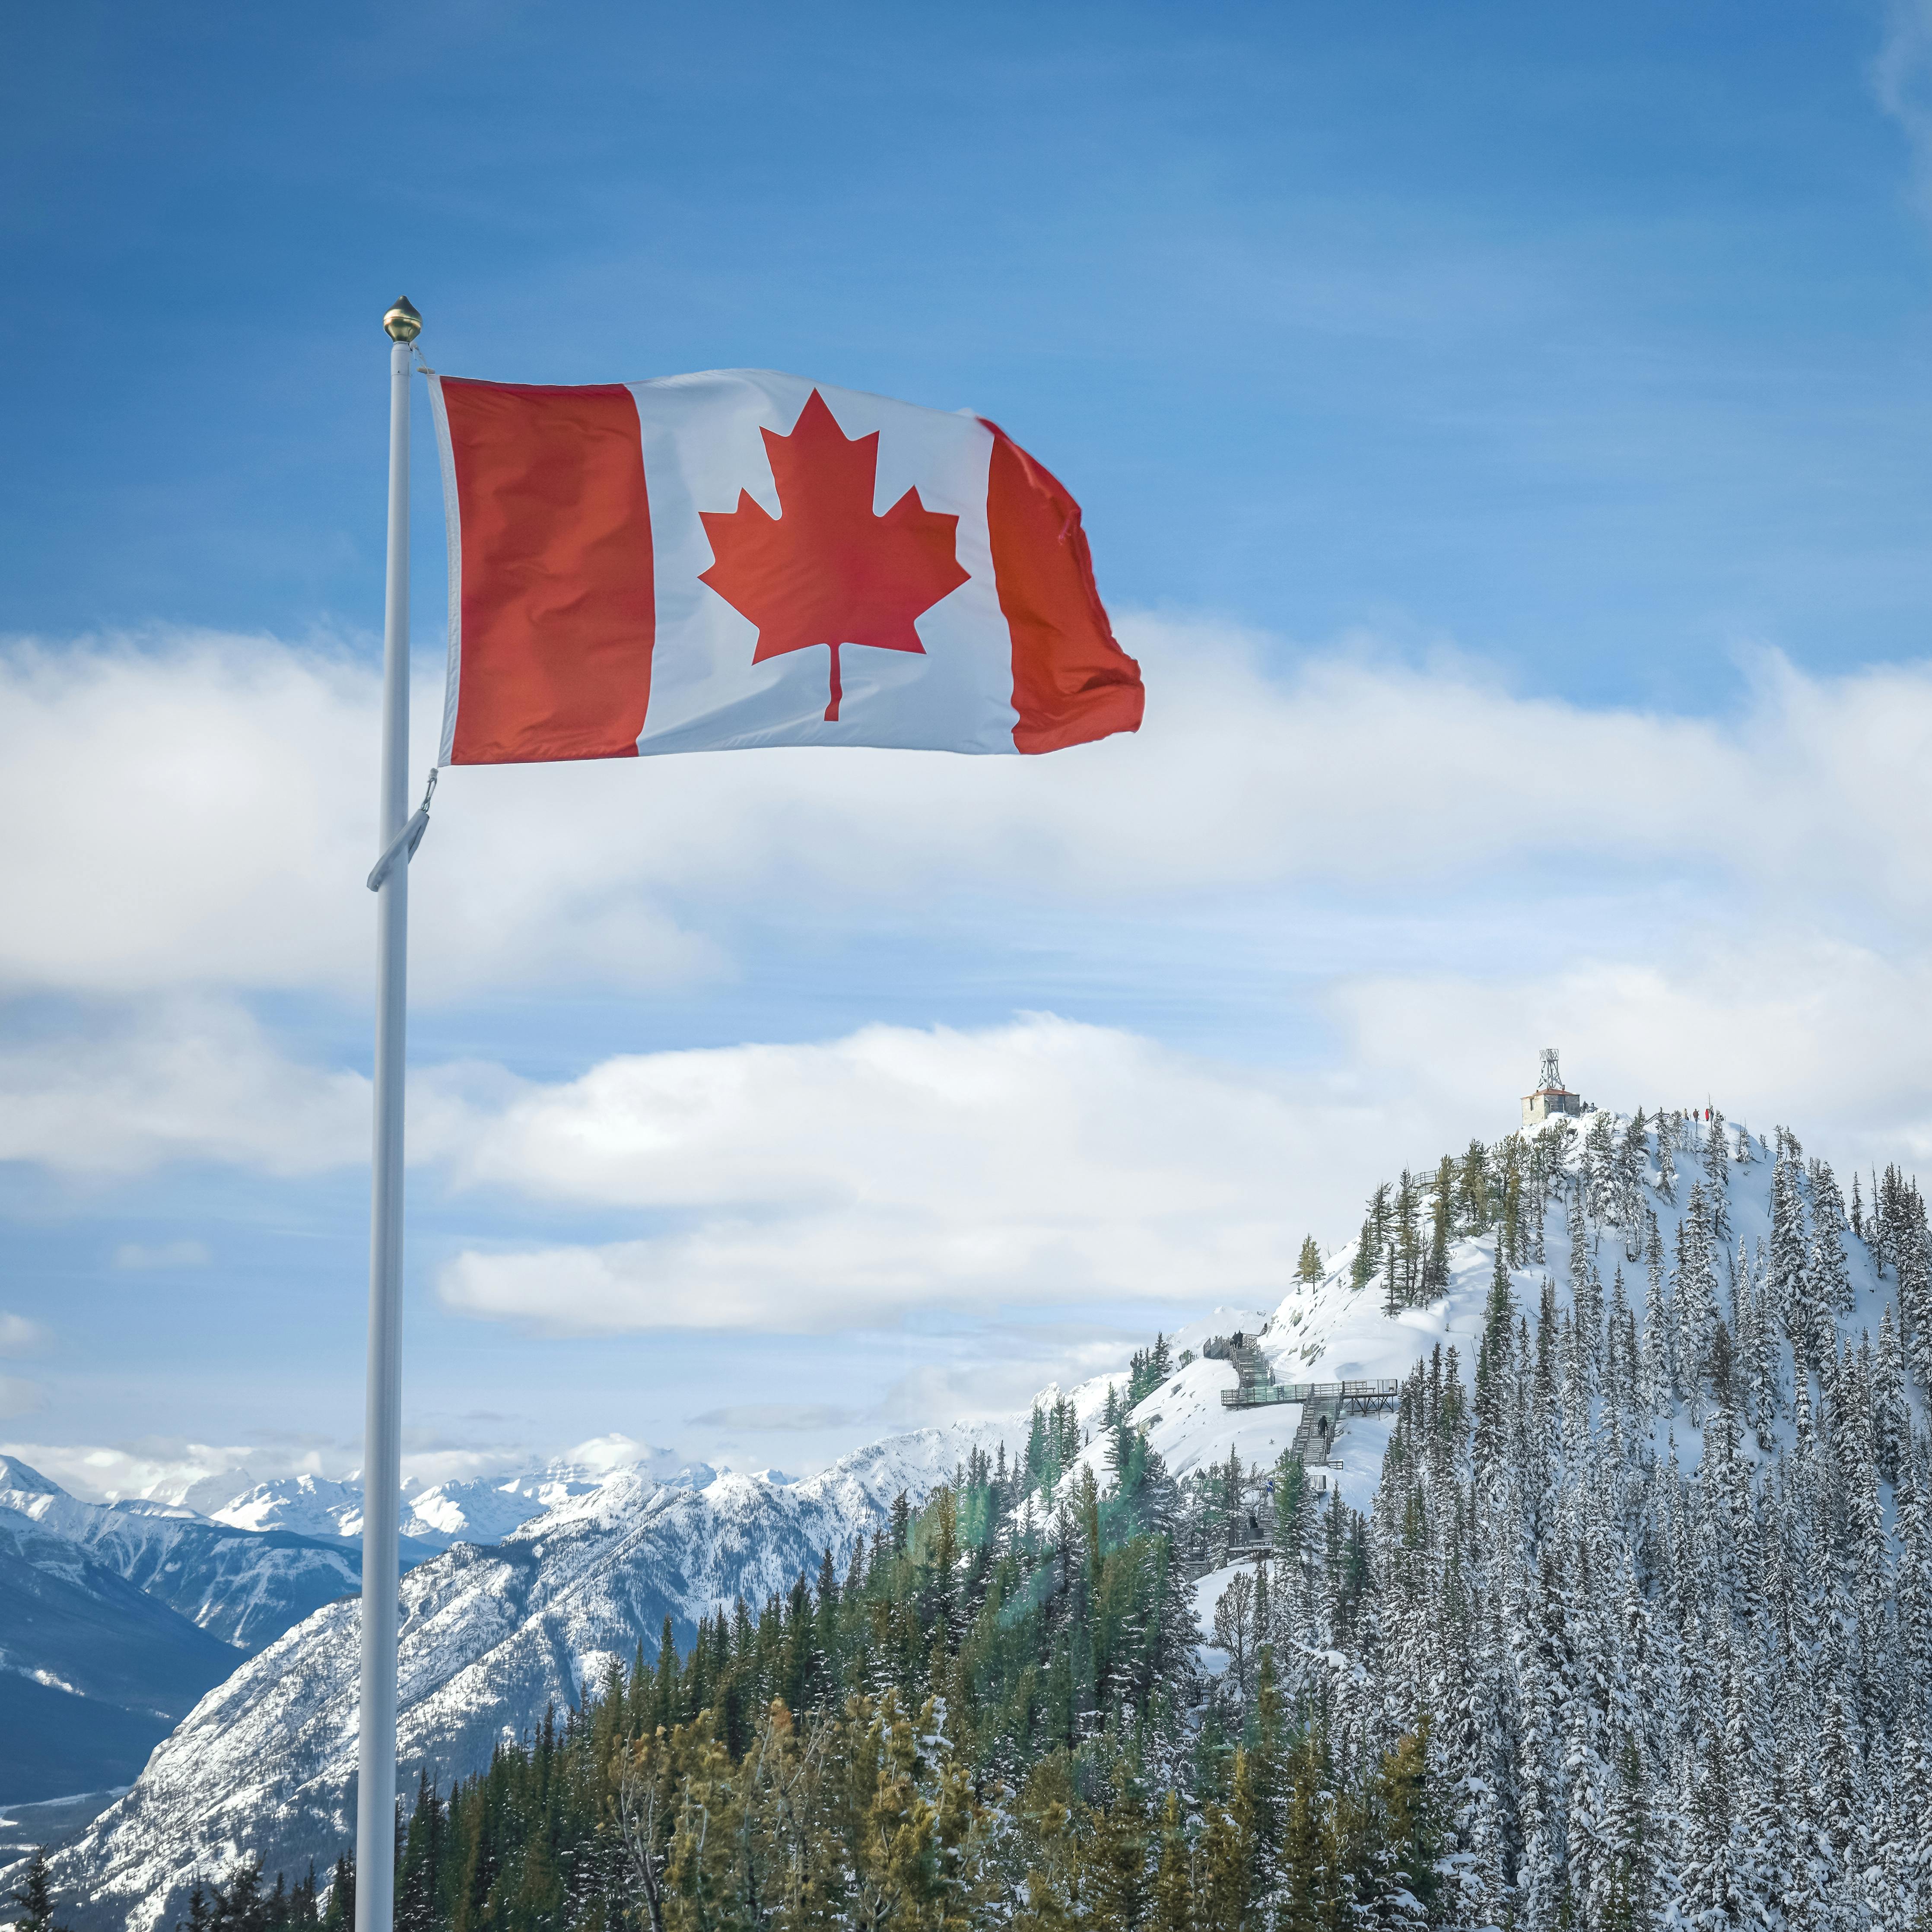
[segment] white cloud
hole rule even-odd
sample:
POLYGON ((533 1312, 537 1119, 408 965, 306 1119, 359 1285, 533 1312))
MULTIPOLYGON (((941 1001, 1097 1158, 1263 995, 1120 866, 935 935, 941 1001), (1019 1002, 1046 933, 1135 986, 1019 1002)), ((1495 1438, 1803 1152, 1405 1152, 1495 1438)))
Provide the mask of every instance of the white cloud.
POLYGON ((50 1332, 40 1324, 14 1312, 0 1312, 0 1358, 22 1356, 38 1352, 50 1340, 50 1332))
POLYGON ((1638 963, 1578 958, 1540 974, 1366 976, 1339 981, 1327 996, 1350 1071, 1339 1076, 1272 1075, 1188 1058, 1131 1034, 1044 1018, 973 1033, 874 1027, 836 1042, 614 1059, 577 1081, 525 1089, 494 1112, 446 1116, 446 1169, 461 1186, 643 1216, 656 1225, 629 1240, 500 1251, 472 1246, 443 1268, 439 1292, 452 1310, 562 1334, 687 1328, 803 1332, 890 1322, 910 1308, 1274 1299, 1307 1231, 1332 1245, 1353 1233, 1353 1211, 1373 1181, 1513 1126, 1536 1046, 1559 1043, 1573 1083, 1618 1107, 1715 1102, 1761 1130, 1784 1121, 1840 1160, 1932 1156, 1932 1048, 1916 1022, 1932 998, 1932 962, 1900 962, 1817 937, 1770 937, 1754 944, 1706 936, 1638 963))
POLYGON ((1780 1122, 1825 1137, 1834 1157, 1932 1158, 1932 1046, 1918 1018, 1932 1003, 1932 962, 1922 956, 1889 957, 1814 931, 1772 930, 1743 937, 1706 934, 1642 961, 1579 958, 1553 973, 1531 976, 1380 976, 1353 980, 1336 989, 1334 1000, 1370 1080, 1374 1066, 1430 1092, 1434 1106, 1496 1088, 1504 1072, 1525 1068, 1525 1043, 1561 1042, 1570 1082, 1592 1096, 1623 1108, 1703 1103, 1708 1096, 1732 1117, 1762 1130, 1780 1122))
POLYGON ((686 1419, 692 1426, 752 1433, 813 1432, 842 1429, 864 1419, 862 1412, 826 1403, 754 1402, 730 1403, 686 1419))
POLYGON ((612 1432, 578 1443, 566 1451, 561 1460, 573 1466, 601 1474, 617 1469, 643 1466, 657 1474, 675 1474, 676 1460, 674 1451, 667 1448, 648 1444, 620 1432, 612 1432))
POLYGON ((1285 1279, 1318 1191, 1385 1136, 1388 1117, 1305 1081, 1291 1088, 1203 1063, 1122 1031, 1040 1016, 977 1033, 874 1026, 826 1045, 752 1047, 610 1060, 575 1082, 526 1090, 495 1113, 445 1126, 448 1169, 458 1184, 598 1207, 676 1211, 680 1226, 602 1246, 461 1253, 442 1270, 440 1292, 453 1310, 564 1331, 751 1328, 804 1332, 884 1320, 910 1306, 1250 1296, 1285 1279))
POLYGON ((121 1244, 115 1250, 111 1260, 118 1270, 137 1271, 158 1270, 168 1270, 205 1267, 212 1258, 205 1243, 190 1240, 155 1244, 121 1244))
POLYGON ((262 1026, 235 1002, 202 998, 141 1002, 90 1012, 86 1028, 65 1028, 0 1049, 0 1160, 32 1161, 76 1175, 106 1176, 140 1172, 170 1160, 215 1161, 285 1176, 314 1172, 368 1157, 370 1084, 360 1074, 301 1066, 284 1058, 262 1026))
POLYGON ((289 648, 270 640, 184 634, 148 651, 124 644, 50 651, 18 646, 0 658, 0 814, 10 827, 0 874, 10 913, 0 939, 0 984, 122 993, 194 984, 292 986, 346 982, 369 952, 368 921, 354 898, 374 794, 368 676, 338 654, 289 648), (364 778, 360 820, 350 800, 364 778))
POLYGON ((880 1406, 880 1419, 899 1427, 929 1426, 961 1420, 995 1418, 1023 1413, 1036 1396, 1052 1384, 1069 1389, 1096 1375, 1118 1370, 1144 1336, 1046 1334, 1010 1326, 956 1347, 950 1360, 916 1367, 893 1382, 880 1406))
MULTIPOLYGON (((1722 871, 1810 897, 1854 891, 1917 923, 1932 906, 1932 854, 1911 832, 1932 801, 1932 774, 1918 752, 1932 726, 1932 670, 1912 665, 1812 680, 1768 655, 1755 662, 1734 718, 1675 718, 1516 696, 1466 664, 1391 664, 1359 643, 1268 676, 1256 640, 1222 626, 1140 618, 1120 627, 1148 670, 1150 721, 1140 735, 1039 760, 814 750, 458 771, 447 775, 413 884, 413 988, 426 1001, 524 986, 662 986, 733 970, 721 925, 758 906, 886 906, 950 886, 1095 904, 1150 906, 1171 896, 1316 880, 1370 898, 1396 884, 1473 878, 1546 856, 1722 871)), ((0 815, 32 832, 0 848, 0 987, 136 994, 195 988, 317 989, 363 997, 370 974, 375 679, 336 655, 260 639, 186 636, 47 652, 22 645, 0 656, 0 815)), ((417 766, 430 758, 436 694, 427 666, 417 692, 417 766)))
MULTIPOLYGON (((244 1463, 257 1451, 198 1443, 178 1438, 163 1438, 128 1444, 52 1444, 20 1440, 0 1442, 0 1451, 28 1464, 83 1501, 111 1502, 132 1496, 179 1503, 200 1485, 212 1484, 220 1495, 196 1496, 190 1507, 216 1507, 258 1479, 244 1463)), ((269 1451, 262 1474, 322 1473, 313 1455, 285 1459, 269 1451)))
MULTIPOLYGON (((413 888, 416 989, 425 998, 595 978, 634 985, 730 969, 726 938, 748 907, 790 905, 820 922, 926 903, 964 884, 987 906, 1060 908, 1076 976, 1110 971, 1100 926, 1133 952, 1174 944, 1186 984, 1220 934, 1333 1027, 1334 1078, 1270 1083, 1174 1058, 1126 1034, 1037 1026, 962 1036, 875 1028, 838 1043, 605 1060, 578 1081, 539 1087, 484 1064, 425 1068, 412 1085, 412 1155, 465 1184, 656 1216, 631 1242, 463 1257, 444 1285, 460 1306, 531 1319, 556 1294, 566 1324, 628 1326, 664 1283, 664 1322, 763 1321, 777 1246, 801 1282, 800 1325, 927 1294, 1160 1293, 1163 1279, 1241 1293, 1306 1223, 1344 1234, 1314 1184, 1264 1213, 1268 1167, 1246 1147, 1288 1147, 1347 1201, 1402 1147, 1424 1156, 1508 1103, 1544 1035, 1608 1098, 1714 1088, 1766 1108, 1923 1131, 1916 1018, 1932 976, 1932 848, 1915 830, 1932 809, 1932 668, 1899 665, 1814 680, 1769 655, 1754 660, 1734 718, 1677 718, 1520 698, 1454 660, 1406 667, 1354 646, 1270 676, 1253 641, 1222 627, 1141 619, 1121 628, 1148 668, 1151 721, 1142 735, 1040 760, 805 752, 450 773, 413 888), (1251 1121, 1221 1168, 1145 1122, 1176 1108, 1218 1147, 1228 1108, 1251 1121), (1104 1152, 1112 1134, 1150 1166, 1138 1183, 1104 1152), (1395 920, 1408 964, 1350 975, 1350 960, 1388 961, 1395 920), (1088 1220, 1048 1198, 1061 1184, 1102 1209, 1088 1220), (1184 1205, 1165 1221, 1147 1204, 1178 1189, 1184 1205)), ((0 1046, 0 1157, 106 1177, 185 1158, 298 1175, 367 1160, 368 1088, 359 1073, 292 1060, 235 989, 368 992, 373 679, 326 653, 260 640, 190 638, 0 658, 0 805, 36 836, 0 843, 0 986, 94 993, 68 1030, 0 1046)))

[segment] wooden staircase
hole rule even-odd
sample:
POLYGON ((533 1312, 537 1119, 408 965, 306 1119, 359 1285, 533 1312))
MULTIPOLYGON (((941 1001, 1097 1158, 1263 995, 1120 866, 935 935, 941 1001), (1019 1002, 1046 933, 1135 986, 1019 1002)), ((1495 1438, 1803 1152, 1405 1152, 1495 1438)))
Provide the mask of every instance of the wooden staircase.
POLYGON ((1311 1393, 1304 1401, 1301 1415, 1288 1454, 1304 1466, 1328 1462, 1344 1410, 1343 1385, 1331 1385, 1320 1393, 1311 1393))

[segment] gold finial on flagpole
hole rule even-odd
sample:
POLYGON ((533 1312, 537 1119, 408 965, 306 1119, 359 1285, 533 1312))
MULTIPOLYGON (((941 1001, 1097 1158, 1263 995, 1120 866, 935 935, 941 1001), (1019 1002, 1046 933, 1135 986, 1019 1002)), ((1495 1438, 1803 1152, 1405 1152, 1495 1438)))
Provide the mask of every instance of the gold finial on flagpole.
POLYGON ((386 314, 382 320, 385 330, 394 342, 406 344, 413 341, 422 330, 422 316, 406 297, 402 297, 386 314))

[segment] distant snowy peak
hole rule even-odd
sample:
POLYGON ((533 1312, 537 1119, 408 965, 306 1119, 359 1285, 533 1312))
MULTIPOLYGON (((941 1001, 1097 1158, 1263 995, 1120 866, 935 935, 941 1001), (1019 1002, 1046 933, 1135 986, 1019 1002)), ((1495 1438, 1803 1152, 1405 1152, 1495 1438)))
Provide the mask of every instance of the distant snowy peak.
MULTIPOLYGON (((553 1461, 544 1467, 473 1478, 454 1478, 418 1490, 405 1486, 400 1533, 418 1551, 445 1550, 459 1542, 494 1546, 526 1522, 620 1477, 701 1489, 716 1474, 706 1464, 680 1466, 672 1453, 612 1436, 586 1445, 581 1460, 553 1461)), ((362 1533, 364 1491, 358 1477, 336 1480, 304 1474, 246 1484, 206 1509, 212 1520, 238 1528, 355 1540, 362 1533)))
POLYGON ((48 1539, 35 1562, 41 1568, 70 1565, 76 1557, 99 1564, 241 1653, 256 1651, 319 1606, 356 1588, 359 1578, 359 1547, 336 1537, 305 1538, 286 1532, 263 1532, 214 1522, 173 1504, 138 1498, 104 1505, 82 1502, 20 1462, 10 1460, 2 1474, 10 1483, 32 1478, 37 1486, 0 1488, 0 1514, 16 1515, 48 1539))
POLYGON ((251 1531, 281 1530, 308 1536, 357 1537, 361 1533, 363 1498, 361 1484, 303 1474, 255 1484, 207 1513, 212 1520, 251 1531))
POLYGON ((410 1497, 402 1526, 404 1533, 442 1548, 458 1542, 495 1544, 531 1518, 596 1487, 595 1480, 580 1477, 554 1475, 548 1473, 502 1478, 452 1479, 410 1497))
POLYGON ((176 1479, 156 1484, 148 1492, 152 1499, 177 1505, 212 1520, 212 1513, 254 1485, 256 1479, 248 1469, 236 1465, 187 1480, 176 1479))
POLYGON ((56 1496, 64 1493, 56 1484, 27 1464, 12 1456, 0 1454, 0 1492, 15 1492, 25 1495, 56 1496))

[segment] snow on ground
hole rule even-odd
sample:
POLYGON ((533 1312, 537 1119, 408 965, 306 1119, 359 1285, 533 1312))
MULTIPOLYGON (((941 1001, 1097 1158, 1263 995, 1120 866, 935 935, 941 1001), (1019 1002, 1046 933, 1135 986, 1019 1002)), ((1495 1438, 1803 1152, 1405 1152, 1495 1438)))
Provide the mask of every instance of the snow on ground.
POLYGON ((1237 1575, 1252 1574, 1256 1565, 1252 1561, 1230 1564, 1209 1572, 1196 1580, 1191 1586, 1196 1626, 1203 1642, 1212 1646, 1214 1634, 1214 1612, 1222 1596, 1237 1575))
POLYGON ((346 1538, 360 1536, 363 1498, 360 1484, 304 1474, 255 1485, 209 1513, 211 1519, 236 1528, 258 1532, 276 1528, 308 1536, 346 1538))
MULTIPOLYGON (((1437 1346, 1455 1349, 1464 1386, 1471 1384, 1496 1258, 1493 1237, 1458 1239, 1449 1250, 1448 1292, 1426 1306, 1386 1313, 1380 1282, 1358 1290, 1350 1283, 1356 1244, 1336 1250, 1318 1282, 1294 1284, 1272 1312, 1220 1307, 1168 1338, 1175 1359, 1190 1348, 1197 1357, 1142 1400, 1130 1418, 1176 1477, 1224 1461, 1232 1450, 1249 1466, 1273 1464, 1294 1436, 1300 1406, 1286 1403, 1237 1411, 1222 1406, 1220 1395, 1238 1381, 1232 1364, 1199 1357, 1209 1338, 1240 1331, 1253 1339, 1282 1383, 1404 1378, 1437 1346)), ((1769 1239, 1772 1158, 1766 1142, 1745 1134, 1746 1160, 1736 1160, 1740 1123, 1727 1127, 1725 1201, 1735 1252, 1742 1262, 1769 1239)), ((1331 1450, 1341 1469, 1317 1472, 1320 1487, 1364 1511, 1372 1504, 1393 1419, 1388 1414, 1346 1416, 1331 1450)), ((1547 1214, 1544 1262, 1512 1271, 1511 1286, 1519 1310, 1534 1322, 1545 1276, 1554 1285, 1559 1308, 1569 1305, 1570 1243, 1562 1205, 1552 1203, 1547 1214)), ((1678 1150, 1673 1197, 1661 1194, 1655 1156, 1646 1160, 1644 1202, 1658 1218, 1667 1268, 1673 1264, 1678 1230, 1702 1168, 1700 1145, 1678 1150)), ((1623 1269, 1626 1297, 1642 1327, 1646 1267, 1613 1228, 1594 1236, 1594 1254, 1608 1306, 1615 1270, 1623 1269)), ((1879 1282, 1864 1243, 1848 1236, 1844 1247, 1858 1304, 1842 1325, 1847 1335, 1876 1330, 1879 1309, 1889 1294, 1879 1282)), ((1079 1458, 1103 1484, 1109 1479, 1098 1425, 1110 1383, 1125 1394, 1125 1372, 1094 1377, 1071 1392, 1078 1413, 1096 1437, 1079 1458)), ((1682 1411, 1656 1426, 1660 1454, 1673 1438, 1680 1464, 1693 1468, 1701 1455, 1701 1431, 1682 1411)), ((1574 1173, 1594 1114, 1576 1119, 1566 1165, 1574 1173)), ((1728 1316, 1730 1280, 1720 1260, 1720 1300, 1728 1316)), ((1611 1114, 1613 1136, 1621 1140, 1629 1117, 1611 1114)), ((1568 1131, 1556 1122, 1526 1133, 1568 1131)), ((1060 1392, 1052 1388, 1040 1400, 1050 1403, 1060 1392)), ((1840 1178, 1849 1199, 1850 1172, 1840 1178)))
MULTIPOLYGON (((1450 1292, 1430 1305, 1386 1316, 1378 1288, 1354 1290, 1348 1280, 1354 1245, 1340 1250, 1319 1282, 1294 1287, 1270 1316, 1258 1310, 1220 1308, 1169 1338, 1175 1358, 1191 1348, 1197 1358, 1142 1400, 1130 1418, 1175 1477, 1226 1461, 1232 1450, 1249 1467, 1273 1466, 1294 1439, 1302 1406, 1288 1402, 1238 1410, 1222 1406, 1221 1392, 1238 1384, 1232 1362, 1199 1356, 1208 1340, 1240 1332, 1255 1340, 1280 1382, 1325 1382, 1403 1377, 1438 1344, 1457 1348, 1465 1382, 1471 1376, 1494 1262, 1492 1240, 1459 1240, 1450 1250, 1450 1292)), ((1365 1509, 1372 1499, 1388 1432, 1388 1418, 1345 1417, 1331 1452, 1345 1466, 1317 1485, 1338 1490, 1352 1507, 1365 1509)), ((1084 1424, 1096 1426, 1110 1383, 1125 1394, 1126 1376, 1118 1372, 1094 1378, 1072 1392, 1084 1424)), ((1079 1458, 1103 1484, 1108 1480, 1106 1446, 1097 1434, 1079 1458)), ((1538 1288, 1526 1288, 1532 1309, 1538 1288)))
POLYGON ((1178 1477, 1214 1462, 1225 1462, 1230 1451, 1238 1451, 1244 1466, 1273 1466, 1292 1442, 1300 1419, 1300 1404, 1280 1404, 1243 1410, 1222 1407, 1220 1392, 1236 1384, 1235 1372, 1228 1361, 1197 1361, 1144 1400, 1130 1419, 1146 1429, 1149 1444, 1178 1477))

